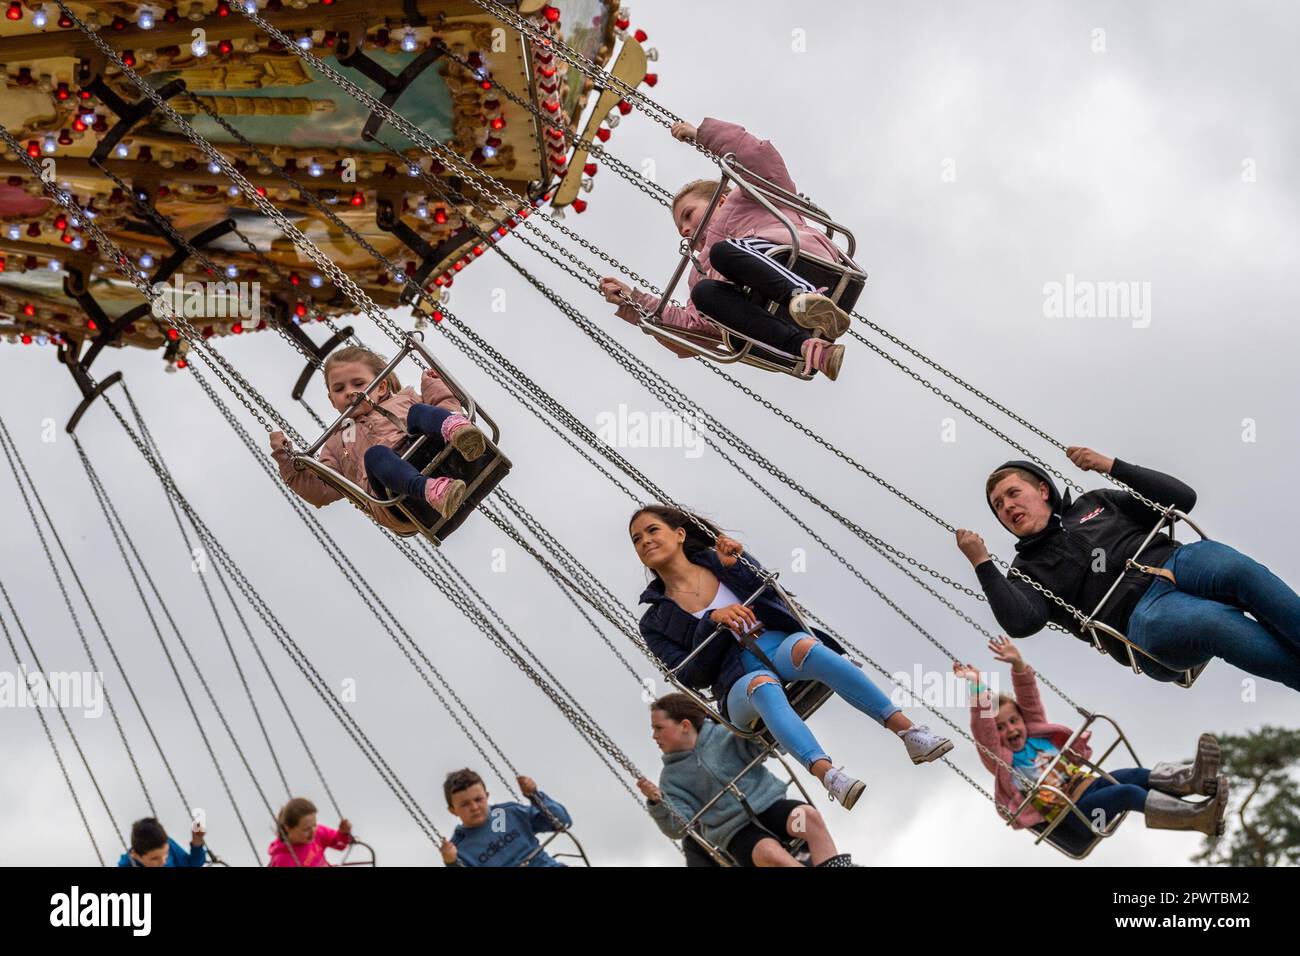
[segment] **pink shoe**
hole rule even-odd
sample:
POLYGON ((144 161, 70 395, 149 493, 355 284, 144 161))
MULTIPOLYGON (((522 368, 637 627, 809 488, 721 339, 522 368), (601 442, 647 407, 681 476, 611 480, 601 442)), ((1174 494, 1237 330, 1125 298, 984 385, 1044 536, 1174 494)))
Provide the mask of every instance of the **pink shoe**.
POLYGON ((463 502, 466 495, 466 483, 461 480, 443 476, 435 478, 431 478, 425 485, 425 501, 444 518, 450 518, 459 508, 463 502))
POLYGON ((822 372, 828 379, 833 381, 837 379, 843 361, 844 345, 833 344, 817 338, 812 338, 805 341, 800 349, 804 359, 804 368, 806 373, 815 370, 822 372))
POLYGON ((444 421, 441 430, 442 438, 452 445, 465 461, 475 461, 486 452, 486 440, 481 430, 465 417, 460 415, 452 415, 444 421))

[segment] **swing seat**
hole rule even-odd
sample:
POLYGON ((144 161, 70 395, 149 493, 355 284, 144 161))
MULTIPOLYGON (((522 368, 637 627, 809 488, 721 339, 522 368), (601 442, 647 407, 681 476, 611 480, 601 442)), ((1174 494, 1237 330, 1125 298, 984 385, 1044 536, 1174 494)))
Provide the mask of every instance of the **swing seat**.
MULTIPOLYGON (((719 159, 720 181, 691 238, 681 240, 678 264, 660 298, 660 304, 651 316, 640 315, 639 324, 643 331, 720 364, 743 363, 768 371, 784 373, 808 381, 816 374, 803 372, 803 356, 778 351, 747 337, 710 317, 721 329, 721 335, 685 331, 662 323, 662 313, 688 266, 702 272, 697 249, 707 233, 707 227, 731 183, 780 221, 789 233, 790 241, 770 249, 767 254, 821 290, 847 313, 855 306, 868 276, 852 259, 857 244, 852 232, 832 219, 827 212, 804 196, 792 192, 744 168, 731 153, 719 159), (785 210, 792 210, 798 218, 825 228, 828 238, 842 237, 847 248, 839 250, 834 262, 802 250, 798 230, 785 210)), ((749 292, 754 300, 774 315, 782 305, 749 292)))
POLYGON ((342 867, 353 866, 363 866, 372 867, 376 866, 376 855, 373 847, 366 843, 353 837, 350 841, 340 862, 333 865, 342 867), (365 856, 361 859, 355 860, 351 859, 354 848, 361 848, 365 856))
POLYGON ((1104 770, 1103 764, 1122 743, 1136 767, 1144 766, 1121 728, 1112 718, 1103 714, 1089 714, 1083 724, 1075 730, 1024 795, 1014 813, 1005 814, 1009 827, 1043 793, 1051 794, 1061 806, 1051 821, 1041 821, 1024 828, 1038 835, 1034 844, 1046 843, 1072 859, 1081 860, 1088 856, 1102 840, 1113 835, 1127 815, 1127 811, 1112 818, 1103 830, 1098 831, 1068 793, 1047 781, 1057 772, 1059 763, 1096 721, 1105 721, 1116 735, 1107 748, 1094 758, 1085 758, 1076 752, 1071 759, 1097 775, 1114 783, 1119 782, 1104 770), (1061 829, 1061 825, 1071 816, 1087 825, 1088 836, 1061 829))
POLYGON ((422 345, 422 332, 408 332, 405 346, 306 451, 292 457, 294 467, 309 470, 362 510, 374 516, 377 511, 386 511, 393 520, 390 530, 402 537, 422 535, 436 546, 459 527, 510 471, 511 463, 498 447, 499 429, 496 423, 422 345), (354 408, 369 397, 401 361, 414 351, 418 352, 449 387, 464 410, 466 418, 480 426, 484 423, 485 452, 476 461, 467 462, 448 444, 438 450, 424 435, 408 435, 393 448, 405 460, 426 476, 445 476, 464 480, 467 496, 452 517, 444 518, 425 501, 418 501, 399 494, 380 498, 373 488, 363 488, 319 460, 317 456, 328 438, 343 427, 354 408))
POLYGON ((1088 617, 1082 621, 1081 629, 1088 634, 1095 649, 1101 653, 1109 655, 1111 651, 1104 645, 1103 636, 1118 642, 1122 645, 1129 665, 1135 674, 1142 675, 1142 660, 1150 661, 1168 670, 1179 672, 1181 676, 1174 682, 1176 686, 1189 689, 1208 665, 1208 661, 1187 669, 1175 668, 1165 664, 1149 652, 1129 640, 1126 634, 1096 619, 1117 589, 1129 569, 1142 567, 1137 560, 1163 528, 1167 527, 1169 540, 1175 541, 1175 524, 1182 520, 1197 533, 1201 540, 1207 540, 1205 533, 1183 512, 1170 506, 1161 510, 1160 518, 1141 543, 1133 555, 1126 560, 1123 571, 1119 574, 1088 617))
MULTIPOLYGON (((665 675, 672 684, 702 707, 712 719, 736 735, 751 740, 760 740, 774 748, 780 747, 760 719, 741 727, 723 713, 719 702, 706 690, 693 687, 680 680, 679 673, 712 642, 725 637, 733 639, 729 629, 719 626, 676 666, 666 671, 665 675)), ((816 680, 796 680, 782 683, 782 687, 792 708, 801 720, 806 720, 834 694, 830 687, 816 680)), ((765 572, 761 586, 743 602, 747 608, 767 589, 771 588, 789 609, 804 633, 812 635, 814 631, 777 581, 779 572, 765 572)))
POLYGON ((748 815, 752 824, 765 831, 780 842, 787 852, 805 865, 809 865, 809 855, 806 838, 798 836, 776 834, 763 825, 752 809, 738 785, 739 780, 754 767, 764 762, 771 756, 779 762, 789 778, 786 789, 792 784, 798 789, 805 803, 812 805, 812 800, 806 789, 783 758, 776 752, 775 744, 769 743, 763 752, 756 757, 727 783, 686 823, 684 840, 690 839, 704 850, 716 867, 736 867, 741 865, 728 850, 713 843, 699 831, 699 821, 708 809, 730 791, 735 795, 748 815))

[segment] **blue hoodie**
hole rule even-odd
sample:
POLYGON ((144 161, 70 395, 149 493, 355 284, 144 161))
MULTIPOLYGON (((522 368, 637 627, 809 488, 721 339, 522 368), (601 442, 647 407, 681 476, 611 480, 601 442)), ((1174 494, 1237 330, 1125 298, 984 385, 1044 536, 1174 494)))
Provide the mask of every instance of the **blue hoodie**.
MULTIPOLYGON (((691 750, 664 754, 659 786, 665 802, 648 802, 649 812, 661 830, 672 839, 684 836, 684 821, 690 819, 748 764, 767 748, 759 741, 738 737, 717 723, 706 720, 698 735, 696 746, 691 750)), ((706 812, 698 824, 702 836, 724 849, 736 833, 753 821, 743 804, 729 791, 706 812)), ((788 787, 760 762, 736 782, 755 814, 761 813, 783 798, 788 787)))
MULTIPOLYGON (((535 834, 555 831, 556 827, 549 815, 536 805, 511 802, 491 805, 487 823, 472 829, 458 824, 450 839, 458 849, 457 865, 472 867, 511 867, 519 865, 540 845, 535 834)), ((535 795, 564 827, 570 826, 572 821, 566 809, 538 790, 535 795)), ((528 863, 530 867, 564 867, 543 850, 528 863)))
MULTIPOLYGON (((168 841, 169 851, 164 867, 203 867, 206 861, 206 848, 202 845, 196 847, 192 846, 187 850, 170 837, 168 841)), ((142 866, 132 859, 129 852, 121 855, 117 866, 121 868, 142 866)))

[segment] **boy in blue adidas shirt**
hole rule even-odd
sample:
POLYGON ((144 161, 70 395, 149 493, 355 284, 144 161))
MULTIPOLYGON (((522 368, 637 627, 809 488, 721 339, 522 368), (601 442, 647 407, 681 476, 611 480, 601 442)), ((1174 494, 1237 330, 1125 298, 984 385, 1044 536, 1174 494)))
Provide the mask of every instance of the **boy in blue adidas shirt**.
POLYGON ((572 822, 566 809, 539 791, 535 782, 529 777, 519 776, 517 780, 522 794, 532 802, 525 804, 512 802, 489 805, 487 792, 482 778, 473 770, 464 769, 449 773, 444 782, 444 793, 449 811, 461 820, 450 838, 440 848, 444 863, 449 866, 486 867, 510 867, 525 864, 535 867, 564 867, 541 849, 536 834, 567 828, 572 822))

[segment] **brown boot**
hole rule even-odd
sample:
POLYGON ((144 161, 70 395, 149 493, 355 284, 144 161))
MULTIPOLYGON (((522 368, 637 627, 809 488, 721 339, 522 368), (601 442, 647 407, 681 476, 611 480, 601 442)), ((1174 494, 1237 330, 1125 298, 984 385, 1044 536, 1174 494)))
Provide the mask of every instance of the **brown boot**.
POLYGON ((1147 787, 1175 796, 1203 795, 1214 796, 1221 759, 1221 751, 1219 743, 1214 735, 1206 733, 1200 736, 1194 762, 1180 763, 1158 763, 1151 770, 1147 787))
POLYGON ((1178 830, 1194 830, 1211 837, 1222 835, 1224 829, 1223 818, 1227 808, 1229 787, 1227 777, 1222 775, 1218 778, 1215 796, 1198 803, 1187 802, 1156 790, 1149 790, 1144 807, 1147 828, 1178 830))

